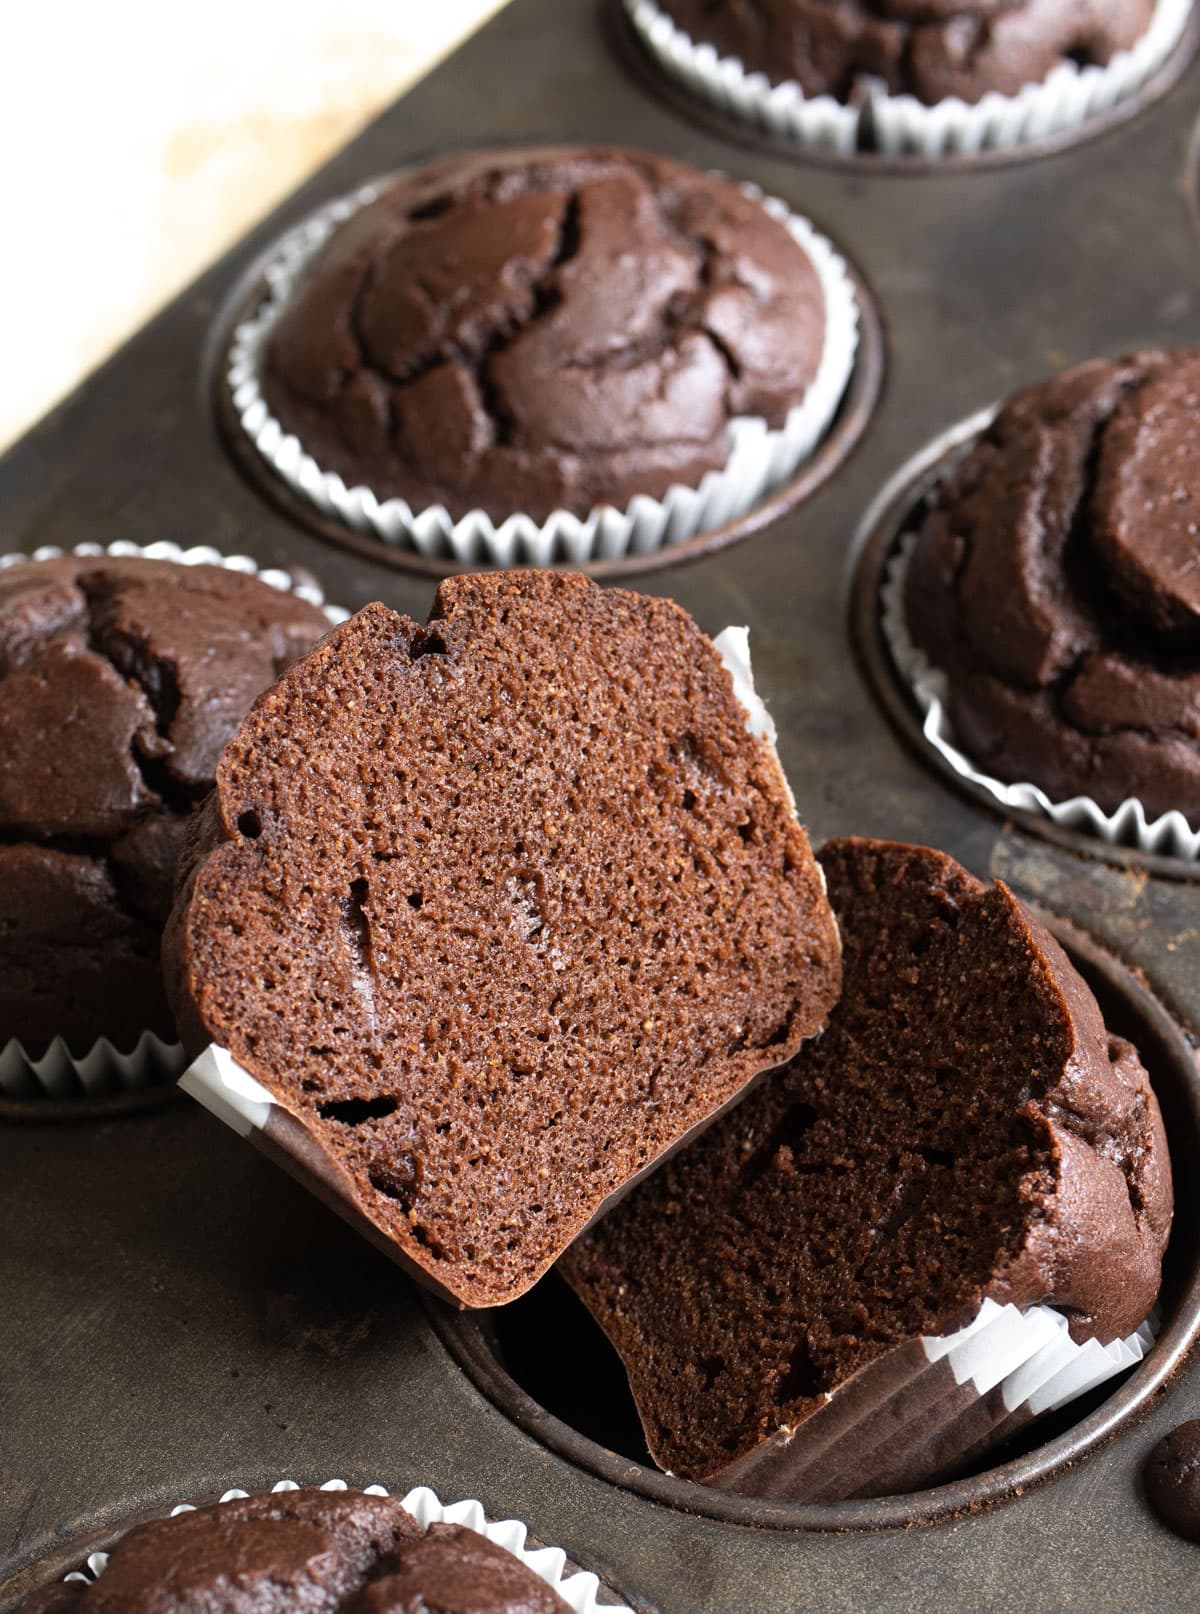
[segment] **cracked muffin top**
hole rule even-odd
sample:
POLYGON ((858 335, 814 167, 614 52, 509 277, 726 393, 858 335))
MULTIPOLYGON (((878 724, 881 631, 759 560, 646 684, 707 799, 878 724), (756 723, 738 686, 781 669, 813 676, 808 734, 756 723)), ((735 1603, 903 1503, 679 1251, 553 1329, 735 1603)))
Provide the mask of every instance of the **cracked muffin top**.
POLYGON ((824 345, 824 298, 816 270, 791 233, 732 183, 658 156, 619 150, 548 148, 458 155, 406 174, 340 228, 314 262, 267 342, 262 380, 267 405, 323 470, 419 509, 443 504, 456 519, 478 507, 498 521, 521 511, 541 521, 560 508, 582 516, 599 503, 623 508, 638 493, 660 498, 676 482, 694 486, 728 459, 730 418, 754 414, 779 427, 815 377, 824 345))
POLYGON ((1175 351, 1087 362, 1021 392, 1007 403, 946 482, 926 516, 907 572, 906 613, 913 639, 949 678, 949 711, 959 744, 975 762, 1002 779, 1033 782, 1057 800, 1085 794, 1110 813, 1131 796, 1141 800, 1151 818, 1175 808, 1200 828, 1200 463, 1195 452, 1200 403, 1200 351, 1175 351))
POLYGON ((74 1609, 94 1614, 347 1614, 568 1614, 568 1606, 549 1585, 511 1553, 475 1531, 454 1524, 433 1524, 425 1531, 395 1498, 358 1492, 302 1489, 237 1498, 138 1524, 114 1545, 107 1566, 95 1582, 64 1582, 35 1594, 20 1605, 19 1614, 51 1614, 74 1609))
POLYGON ((763 72, 772 82, 797 81, 808 95, 829 94, 848 102, 863 78, 880 79, 892 94, 911 94, 929 106, 954 96, 972 105, 990 91, 1012 96, 1027 84, 1040 83, 1060 64, 1106 65, 1118 51, 1129 48, 1148 30, 1156 0, 913 0, 717 0, 657 0, 693 41, 712 44, 721 56, 738 58, 749 71, 763 72))
POLYGON ((0 1044, 15 1036, 31 1054, 62 1034, 73 1052, 83 1052, 102 1034, 128 1049, 145 1028, 173 1037, 173 1025, 162 991, 158 956, 161 927, 170 907, 176 858, 191 805, 210 791, 219 752, 259 694, 330 625, 319 608, 252 577, 217 567, 145 559, 65 556, 0 571, 0 1044))

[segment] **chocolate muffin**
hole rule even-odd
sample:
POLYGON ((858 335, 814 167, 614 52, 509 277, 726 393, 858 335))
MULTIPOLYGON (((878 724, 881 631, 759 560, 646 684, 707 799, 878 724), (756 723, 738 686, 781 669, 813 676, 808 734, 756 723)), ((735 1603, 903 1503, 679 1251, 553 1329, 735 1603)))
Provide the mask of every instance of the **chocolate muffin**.
POLYGON ((0 1044, 15 1038, 35 1057, 58 1035, 80 1056, 102 1035, 127 1052, 146 1029, 172 1041, 175 1027, 163 992, 159 959, 161 930, 170 908, 175 864, 191 805, 211 789, 216 757, 258 693, 329 627, 321 610, 254 577, 212 566, 135 558, 64 556, 0 570, 0 1044))
POLYGON ((498 522, 521 511, 541 521, 560 508, 584 517, 597 504, 623 508, 639 493, 661 498, 674 483, 694 486, 728 459, 730 419, 753 414, 780 426, 818 373, 826 323, 817 271, 789 231, 733 183, 651 154, 620 150, 549 148, 463 154, 408 172, 336 230, 286 307, 267 341, 260 382, 269 409, 323 470, 417 509, 444 505, 456 519, 478 508, 498 522))
POLYGON ((1172 1208, 1170 1167, 1158 1105, 1134 1047, 1107 1032, 1097 1003, 1057 944, 1001 883, 988 887, 936 850, 854 839, 830 842, 819 854, 844 944, 844 990, 824 1035, 616 1208, 569 1250, 559 1267, 623 1357, 654 1460, 682 1477, 754 1493, 754 1458, 769 1472, 770 1494, 813 1500, 874 1493, 882 1454, 862 1432, 876 1397, 902 1392, 889 1409, 890 1425, 919 1450, 944 1414, 941 1404, 905 1408, 903 1374, 872 1371, 895 1356, 917 1378, 907 1346, 968 1324, 985 1298, 1022 1307, 1041 1302, 1066 1308, 1074 1337, 1122 1338, 1143 1322, 1156 1297, 1172 1208), (849 1446, 824 1449, 825 1431, 850 1401, 849 1446))
POLYGON ((1111 813, 1128 797, 1141 800, 1150 819, 1175 808, 1200 828, 1200 463, 1193 449, 1200 402, 1200 352, 1181 351, 1090 361, 1023 391, 1008 402, 937 493, 921 527, 907 574, 905 607, 912 639, 949 678, 949 711, 957 742, 978 767, 1004 780, 1032 782, 1057 801, 1083 794, 1111 813))
POLYGON ((115 1543, 106 1568, 95 1582, 65 1582, 33 1595, 20 1606, 20 1614, 53 1614, 76 1609, 88 1614, 170 1614, 203 1609, 211 1614, 429 1614, 565 1614, 567 1605, 550 1586, 507 1551, 475 1532, 457 1525, 432 1524, 427 1531, 393 1498, 350 1491, 296 1490, 234 1499, 139 1525, 115 1543))
POLYGON ((374 604, 335 631, 261 700, 223 754, 166 937, 165 962, 182 1035, 191 1050, 215 1042, 264 1087, 301 1135, 292 1150, 323 1176, 329 1195, 425 1282, 464 1305, 500 1304, 524 1292, 611 1197, 818 1030, 839 991, 837 930, 774 750, 753 733, 716 650, 673 602, 597 587, 576 574, 529 571, 458 577, 442 583, 427 628, 374 604))
POLYGON ((928 106, 953 97, 973 105, 990 91, 1012 96, 1029 84, 1041 83, 1062 63, 1105 66, 1117 52, 1132 47, 1150 26, 1156 0, 981 0, 969 6, 958 0, 718 0, 656 0, 661 7, 694 42, 712 44, 721 56, 738 58, 747 70, 762 73, 773 83, 796 81, 808 96, 829 95, 848 103, 867 77, 881 81, 892 94, 910 94, 928 106))

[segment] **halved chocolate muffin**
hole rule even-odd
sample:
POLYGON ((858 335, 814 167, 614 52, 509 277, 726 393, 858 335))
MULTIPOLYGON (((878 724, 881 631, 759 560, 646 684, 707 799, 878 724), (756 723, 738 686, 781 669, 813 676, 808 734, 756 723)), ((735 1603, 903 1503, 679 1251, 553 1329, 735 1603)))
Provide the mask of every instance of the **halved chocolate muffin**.
POLYGON ((601 148, 534 148, 459 154, 406 173, 339 227, 298 285, 267 340, 260 381, 267 407, 322 469, 383 499, 402 498, 416 511, 443 505, 455 519, 479 508, 496 522, 521 513, 541 522, 560 509, 585 517, 595 505, 623 508, 639 493, 659 498, 676 482, 692 488, 730 457, 729 421, 750 414, 780 426, 817 376, 825 334, 824 296, 814 264, 786 227, 732 182, 650 153, 601 148))
POLYGON ((1200 828, 1200 460, 1195 451, 1200 405, 1200 352, 1177 350, 1090 361, 1021 391, 1005 405, 934 497, 909 562, 904 601, 912 639, 948 678, 948 705, 956 741, 974 763, 1005 781, 1030 781, 1057 802, 1081 794, 1109 813, 1130 797, 1142 802, 1150 819, 1174 809, 1200 828))
POLYGON ((712 44, 721 56, 738 58, 747 70, 762 73, 774 84, 793 80, 808 96, 829 95, 848 102, 865 78, 879 80, 891 94, 909 94, 930 107, 952 97, 974 104, 990 91, 1013 96, 1026 85, 1041 83, 1061 63, 1106 65, 1118 51, 1129 49, 1148 31, 1156 0, 977 0, 973 5, 957 0, 720 0, 656 0, 694 42, 712 44))
POLYGON ((258 694, 330 626, 320 608, 249 575, 210 565, 104 555, 31 561, 0 569, 0 1046, 14 1038, 35 1058, 58 1035, 79 1056, 103 1036, 127 1052, 145 1030, 172 1041, 175 1026, 163 992, 159 956, 162 926, 170 910, 176 860, 192 805, 211 789, 217 755, 258 694))
POLYGON ((1107 1032, 1095 1000, 1060 948, 1003 885, 986 886, 939 851, 854 839, 828 843, 819 854, 843 938, 844 992, 822 1037, 634 1192, 570 1249, 559 1268, 612 1340, 625 1364, 653 1457, 671 1472, 723 1488, 812 1501, 912 1487, 982 1447, 1015 1409, 1001 1406, 976 1419, 939 1354, 922 1346, 971 1324, 983 1304, 1062 1307, 1075 1339, 1119 1340, 1141 1325, 1155 1301, 1172 1209, 1170 1165, 1158 1105, 1134 1047, 1107 1032))
POLYGON ((426 1531, 394 1498, 360 1492, 300 1489, 236 1498, 137 1525, 117 1542, 97 1580, 64 1582, 35 1594, 20 1605, 20 1614, 53 1614, 74 1609, 86 1614, 250 1614, 433 1614, 566 1614, 568 1605, 545 1581, 503 1548, 472 1529, 434 1522, 426 1531))
POLYGON ((285 1155, 424 1281, 462 1304, 497 1305, 525 1291, 609 1199, 818 1030, 839 991, 837 930, 773 748, 754 732, 716 649, 673 602, 597 587, 578 575, 533 571, 457 577, 442 583, 427 627, 373 604, 334 632, 263 697, 223 754, 167 935, 165 961, 182 1034, 191 1052, 217 1044, 258 1084, 274 1122, 259 1141, 278 1147, 286 1117, 285 1155))

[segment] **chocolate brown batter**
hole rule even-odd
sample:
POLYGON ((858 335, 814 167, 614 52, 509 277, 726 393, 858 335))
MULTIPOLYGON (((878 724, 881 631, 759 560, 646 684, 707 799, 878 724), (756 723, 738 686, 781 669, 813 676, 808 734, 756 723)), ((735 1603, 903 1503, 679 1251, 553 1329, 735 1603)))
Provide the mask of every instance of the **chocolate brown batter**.
POLYGON ((63 557, 0 570, 0 1043, 15 1037, 36 1057, 59 1034, 78 1055, 105 1035, 126 1052, 147 1028, 172 1041, 175 1027, 163 993, 159 961, 161 928, 170 908, 176 858, 193 804, 209 791, 219 751, 260 692, 330 625, 319 608, 252 577, 219 568, 133 558, 63 557))
POLYGON ((729 457, 728 421, 749 413, 779 426, 816 376, 824 340, 824 305, 816 270, 789 232, 733 184, 666 158, 621 150, 550 148, 461 155, 410 172, 340 228, 314 264, 269 339, 262 383, 268 405, 323 469, 417 508, 444 504, 456 518, 481 507, 496 521, 522 511, 541 521, 559 507, 583 516, 598 503, 623 508, 637 493, 660 497, 676 482, 694 486, 729 457))
POLYGON ((729 675, 709 642, 673 602, 597 587, 578 575, 530 571, 459 577, 442 583, 427 628, 374 604, 332 634, 260 703, 227 749, 167 938, 167 972, 188 1046, 223 1045, 315 1139, 342 1191, 425 1280, 469 1305, 498 1304, 524 1292, 614 1192, 818 1030, 838 993, 838 937, 816 867, 772 749, 749 733, 729 675))
POLYGON ((844 992, 823 1036, 631 1195, 569 1250, 559 1267, 621 1353, 655 1461, 676 1474, 703 1481, 787 1425, 797 1466, 804 1452, 804 1422, 858 1371, 921 1336, 949 1332, 971 1320, 985 1296, 1020 1306, 1044 1302, 1067 1307, 1076 1337, 1122 1338, 1145 1319, 1157 1293, 1172 1207, 1170 1168, 1159 1108, 1133 1046, 1107 1033, 1096 1001, 1055 942, 1002 885, 985 886, 941 852, 874 841, 829 842, 819 854, 844 942, 844 992))

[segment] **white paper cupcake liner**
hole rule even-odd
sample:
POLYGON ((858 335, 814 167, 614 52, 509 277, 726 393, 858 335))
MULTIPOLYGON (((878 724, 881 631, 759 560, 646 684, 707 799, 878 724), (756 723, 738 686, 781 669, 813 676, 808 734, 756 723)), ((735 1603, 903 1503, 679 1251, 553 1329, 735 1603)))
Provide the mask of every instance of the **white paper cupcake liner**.
POLYGON ((981 771, 957 746, 948 711, 949 680, 911 640, 904 609, 904 585, 917 534, 905 534, 887 565, 881 592, 881 627, 896 669, 913 694, 922 715, 922 731, 926 740, 960 777, 982 788, 1002 807, 1041 814, 1062 827, 1096 836, 1107 844, 1133 846, 1150 853, 1193 861, 1200 859, 1200 830, 1192 829, 1183 813, 1174 809, 1151 820, 1142 801, 1129 797, 1112 812, 1105 812, 1094 799, 1083 795, 1055 802, 1037 785, 1027 782, 1005 783, 981 771))
MULTIPOLYGON (((444 1506, 432 1489, 422 1486, 411 1490, 399 1500, 424 1530, 437 1523, 456 1524, 474 1531, 510 1553, 560 1595, 575 1614, 634 1614, 627 1604, 599 1603, 600 1581, 593 1572, 568 1569, 567 1553, 561 1548, 528 1545, 528 1526, 516 1519, 489 1521, 480 1502, 468 1499, 444 1506)), ((88 1556, 85 1568, 65 1575, 64 1581, 96 1582, 107 1568, 110 1554, 99 1551, 88 1556)), ((269 1487, 271 1494, 302 1489, 297 1482, 285 1478, 269 1487)), ((343 1491, 351 1489, 344 1480, 332 1479, 318 1486, 323 1491, 343 1491)), ((228 1490, 219 1499, 220 1504, 253 1494, 236 1488, 228 1490)), ((385 1496, 391 1494, 383 1485, 374 1484, 361 1488, 366 1495, 385 1496)), ((170 1517, 196 1510, 193 1503, 181 1503, 170 1509, 170 1517)))
MULTIPOLYGON (((60 1037, 42 1055, 33 1058, 16 1038, 0 1043, 0 1098, 14 1100, 53 1099, 63 1101, 106 1097, 175 1082, 188 1063, 180 1044, 168 1044, 147 1030, 129 1050, 121 1050, 103 1037, 82 1054, 73 1054, 60 1037)), ((0 570, 61 557, 65 553, 87 557, 136 557, 193 565, 212 565, 256 577, 279 592, 289 592, 322 609, 331 626, 346 619, 349 612, 326 603, 322 590, 314 584, 298 582, 291 574, 279 568, 260 568, 252 558, 242 555, 226 556, 210 546, 183 547, 165 540, 143 547, 123 540, 106 545, 82 543, 69 550, 47 545, 28 553, 0 554, 0 570)))
POLYGON ((652 0, 624 0, 626 13, 646 48, 668 75, 682 82, 690 91, 730 115, 761 127, 765 132, 807 146, 852 154, 858 143, 862 108, 842 103, 831 95, 807 96, 795 80, 773 85, 763 72, 748 72, 738 57, 721 57, 713 45, 694 41, 652 0))
POLYGON ((1043 1414, 1061 1409, 1143 1360, 1158 1334, 1157 1313, 1126 1338, 1103 1345, 1094 1338, 1077 1344, 1071 1337, 1066 1316, 1049 1306, 1036 1305, 1024 1310, 986 1298, 970 1324, 948 1335, 923 1337, 898 1346, 845 1381, 804 1423, 782 1427, 709 1479, 716 1488, 754 1497, 811 1502, 893 1494, 924 1488, 955 1474, 1043 1414))
POLYGON ((879 81, 864 75, 848 106, 827 95, 808 97, 794 80, 773 86, 764 73, 748 73, 739 59, 719 56, 713 46, 692 41, 653 0, 623 0, 637 34, 666 73, 721 110, 802 145, 851 152, 868 146, 886 155, 914 155, 929 158, 1017 148, 1075 128, 1132 96, 1179 44, 1191 13, 1191 0, 1159 0, 1148 30, 1131 49, 1117 53, 1105 67, 1061 63, 1042 82, 1028 85, 1015 95, 988 94, 972 105, 954 97, 929 107, 910 95, 891 95, 879 81))
POLYGON ((323 471, 299 440, 271 414, 261 391, 260 372, 265 345, 298 281, 337 227, 389 187, 380 179, 321 209, 283 236, 264 268, 265 295, 253 314, 233 331, 225 377, 242 431, 269 467, 293 490, 323 514, 386 544, 471 565, 572 565, 655 552, 738 518, 792 477, 826 435, 850 380, 858 344, 859 314, 855 290, 844 261, 827 240, 779 200, 746 183, 741 189, 785 226, 812 261, 822 287, 827 321, 819 369, 800 404, 791 410, 782 429, 771 429, 761 417, 740 417, 730 422, 731 452, 723 468, 709 473, 696 488, 676 484, 661 500, 639 494, 624 510, 597 505, 584 519, 561 509, 540 523, 520 512, 497 524, 483 511, 472 511, 456 521, 443 505, 415 511, 403 498, 380 500, 365 486, 348 487, 340 476, 323 471))
POLYGON ((1067 1316, 1049 1306, 1037 1305, 1024 1310, 986 1298, 972 1322, 951 1335, 922 1337, 921 1344, 928 1362, 945 1360, 959 1386, 969 1381, 980 1396, 998 1388, 1004 1408, 1010 1413, 1027 1404, 1034 1416, 1059 1409, 1144 1359, 1157 1334, 1157 1317, 1148 1318, 1130 1336, 1104 1345, 1094 1338, 1078 1343, 1071 1337, 1067 1316))

